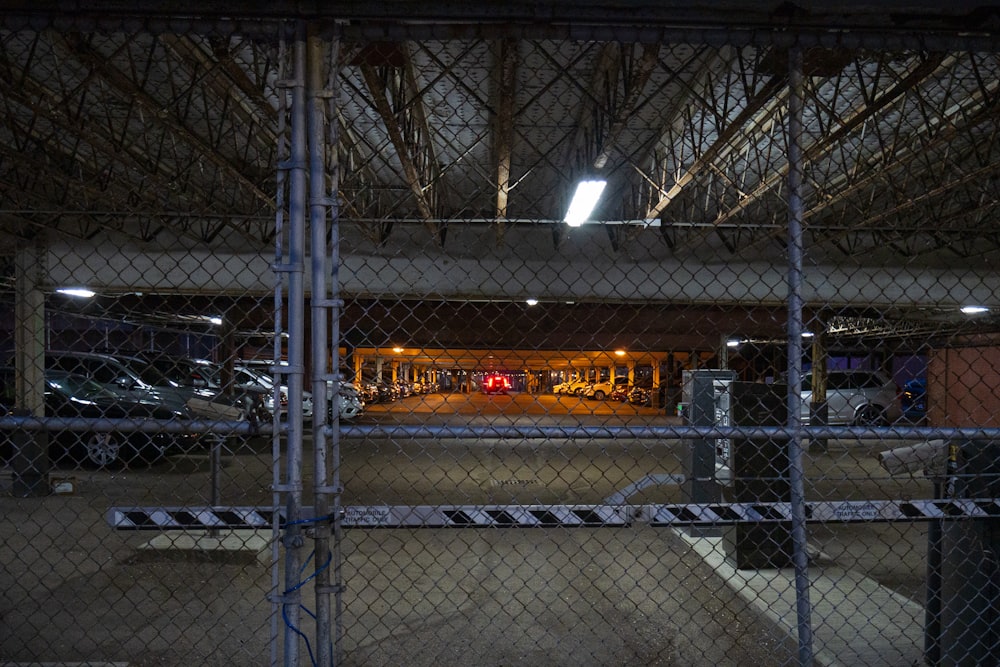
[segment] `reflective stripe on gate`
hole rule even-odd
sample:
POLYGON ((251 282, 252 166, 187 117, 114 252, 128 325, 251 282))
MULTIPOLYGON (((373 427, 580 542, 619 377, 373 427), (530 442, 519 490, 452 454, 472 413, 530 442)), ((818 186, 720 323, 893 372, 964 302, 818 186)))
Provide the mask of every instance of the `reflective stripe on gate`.
MULTIPOLYGON (((547 527, 612 527, 646 523, 654 527, 681 526, 733 525, 743 523, 769 523, 791 521, 791 505, 787 503, 722 503, 718 504, 626 505, 506 505, 452 506, 345 506, 339 514, 343 528, 460 528, 547 527)), ((1000 518, 1000 499, 954 499, 950 500, 914 500, 906 501, 872 500, 806 503, 806 521, 810 523, 862 523, 943 519, 1000 518)), ((276 518, 280 527, 287 525, 284 510, 256 507, 128 507, 108 509, 106 517, 110 527, 121 530, 265 529, 271 527, 276 518)), ((315 517, 311 507, 303 507, 296 523, 305 524, 332 520, 333 516, 315 517)))

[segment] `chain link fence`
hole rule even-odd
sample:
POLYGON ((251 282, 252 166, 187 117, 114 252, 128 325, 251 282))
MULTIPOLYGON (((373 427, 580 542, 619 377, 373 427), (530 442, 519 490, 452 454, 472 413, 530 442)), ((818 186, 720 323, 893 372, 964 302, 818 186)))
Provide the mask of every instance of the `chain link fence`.
POLYGON ((956 665, 1000 662, 997 517, 997 250, 997 48, 988 34, 783 32, 416 23, 106 17, 6 17, 0 30, 3 265, 0 649, 0 664, 689 665, 956 665), (567 216, 581 180, 604 183, 593 212, 567 216))

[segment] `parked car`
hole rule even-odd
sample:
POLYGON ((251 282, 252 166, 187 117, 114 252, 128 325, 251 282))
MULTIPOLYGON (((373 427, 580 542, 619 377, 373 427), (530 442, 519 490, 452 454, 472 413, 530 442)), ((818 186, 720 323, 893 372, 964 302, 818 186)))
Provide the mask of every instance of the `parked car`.
POLYGON ((648 407, 652 405, 652 396, 650 388, 638 386, 634 386, 628 393, 628 403, 648 407))
POLYGON ((391 403, 399 398, 398 390, 394 385, 378 381, 367 383, 364 387, 364 395, 366 403, 391 403))
POLYGON ((631 387, 627 385, 617 385, 609 395, 609 400, 623 402, 627 402, 631 391, 631 387))
MULTIPOLYGON (((901 413, 896 387, 892 380, 881 372, 872 370, 852 369, 853 370, 832 370, 827 372, 827 422, 831 425, 879 426, 888 424, 898 419, 901 413)), ((803 423, 809 423, 812 394, 812 373, 807 373, 803 380, 801 396, 802 400, 802 409, 801 416, 803 423)))
POLYGON ((566 381, 561 383, 555 384, 552 388, 553 394, 560 395, 566 393, 572 381, 566 381))
MULTIPOLYGON (((264 393, 263 403, 269 419, 273 419, 275 414, 280 422, 288 421, 288 400, 289 390, 287 384, 283 383, 278 385, 277 397, 278 403, 275 407, 274 376, 259 367, 236 365, 234 369, 234 384, 241 388, 248 389, 254 386, 264 393)), ((311 419, 313 412, 313 397, 311 392, 303 390, 302 395, 302 415, 304 419, 311 419)))
POLYGON ((588 380, 577 378, 555 386, 553 389, 553 393, 557 394, 574 395, 579 396, 590 383, 588 380))
POLYGON ((485 394, 505 394, 510 390, 511 386, 510 380, 507 376, 497 373, 489 373, 484 376, 482 384, 482 389, 485 394))
POLYGON ((125 395, 136 401, 161 404, 171 409, 187 412, 187 417, 194 418, 198 416, 187 404, 186 398, 174 391, 166 391, 156 388, 131 367, 115 356, 107 354, 69 351, 48 351, 45 355, 46 371, 60 371, 84 376, 101 385, 106 389, 125 395))
POLYGON ((265 406, 268 390, 253 385, 233 386, 226 390, 221 387, 221 367, 217 364, 204 360, 154 353, 138 353, 133 356, 118 356, 122 361, 138 373, 143 379, 154 387, 164 391, 173 391, 184 397, 189 404, 215 418, 250 421, 255 427, 261 423, 270 419, 271 413, 265 406))
MULTIPOLYGON (((90 429, 77 426, 49 433, 49 455, 54 465, 85 465, 101 468, 123 465, 148 465, 170 453, 189 448, 197 436, 179 433, 119 429, 109 430, 90 429)), ((183 419, 184 415, 155 402, 133 399, 126 394, 109 389, 82 375, 49 369, 44 374, 44 408, 46 417, 100 419, 166 420, 183 419)), ((0 368, 0 415, 15 407, 14 368, 0 368)))
POLYGON ((350 421, 364 413, 365 401, 357 387, 352 383, 341 379, 337 385, 338 393, 334 398, 333 390, 334 386, 333 382, 328 383, 328 392, 327 397, 330 408, 329 418, 333 420, 332 408, 335 401, 339 407, 339 421, 350 421))
POLYGON ((618 387, 622 386, 627 382, 627 378, 616 378, 614 381, 608 380, 592 383, 585 388, 582 394, 585 398, 596 400, 604 400, 610 396, 618 387))
POLYGON ((904 417, 908 420, 914 422, 920 422, 924 420, 926 416, 927 406, 927 387, 926 380, 922 378, 915 378, 904 383, 903 390, 901 397, 901 407, 904 417))
MULTIPOLYGON (((246 411, 245 407, 229 397, 210 390, 175 386, 165 379, 162 373, 141 358, 106 354, 69 351, 47 351, 45 357, 47 370, 56 370, 86 376, 111 391, 126 396, 134 401, 161 405, 188 419, 234 421, 248 420, 255 426, 254 416, 246 411)), ((207 434, 200 439, 207 444, 217 441, 222 436, 207 434)))

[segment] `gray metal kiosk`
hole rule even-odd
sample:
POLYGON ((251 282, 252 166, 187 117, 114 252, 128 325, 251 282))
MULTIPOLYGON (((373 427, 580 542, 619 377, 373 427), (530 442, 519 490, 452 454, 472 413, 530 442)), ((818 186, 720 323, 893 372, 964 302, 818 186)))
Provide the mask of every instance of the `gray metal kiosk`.
MULTIPOLYGON (((736 502, 741 503, 790 502, 787 444, 767 438, 693 438, 688 440, 683 464, 685 476, 683 491, 686 502, 699 503, 736 502)), ((734 371, 703 369, 683 372, 683 412, 686 424, 694 426, 784 426, 787 420, 786 386, 737 381, 734 371)), ((726 553, 738 569, 790 567, 792 554, 791 526, 787 521, 755 524, 743 523, 724 528, 694 527, 688 529, 690 535, 702 537, 723 537, 726 553)))
MULTIPOLYGON (((722 487, 728 474, 729 439, 693 438, 687 441, 683 463, 684 481, 682 487, 683 499, 688 503, 716 503, 722 501, 722 487)), ((700 369, 684 371, 682 389, 682 413, 685 424, 693 426, 729 426, 730 400, 729 386, 737 379, 734 371, 725 370, 700 369)), ((721 536, 721 528, 689 527, 688 534, 701 537, 721 536)))
MULTIPOLYGON (((730 483, 723 489, 726 501, 738 503, 767 503, 790 502, 791 496, 787 442, 765 437, 733 438, 729 451, 730 483)), ((737 569, 759 569, 792 567, 793 545, 790 520, 755 524, 741 523, 726 527, 723 532, 725 552, 737 569)), ((785 426, 787 420, 787 386, 745 382, 733 382, 730 388, 731 422, 733 426, 775 427, 785 426)))

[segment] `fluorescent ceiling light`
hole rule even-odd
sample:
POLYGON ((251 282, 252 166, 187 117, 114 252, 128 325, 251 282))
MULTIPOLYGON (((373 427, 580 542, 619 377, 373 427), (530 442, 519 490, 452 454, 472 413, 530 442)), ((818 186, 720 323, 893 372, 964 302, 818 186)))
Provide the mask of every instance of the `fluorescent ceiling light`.
POLYGON ((571 226, 579 226, 585 221, 589 219, 606 185, 606 180, 586 180, 579 183, 563 222, 571 226))
POLYGON ((976 314, 986 312, 989 310, 987 307, 981 306, 965 306, 961 308, 961 312, 967 314, 976 314))
POLYGON ((221 317, 216 316, 212 316, 207 318, 207 322, 208 321, 212 324, 217 326, 222 325, 223 321, 221 317))
POLYGON ((56 291, 61 294, 77 297, 86 298, 94 297, 96 293, 91 290, 84 288, 58 288, 56 291))
POLYGON ((814 333, 806 331, 801 334, 803 338, 810 338, 814 336, 814 333))
POLYGON ((738 347, 740 343, 740 339, 728 339, 726 345, 727 343, 727 347, 733 348, 738 347))
POLYGON ((533 306, 538 304, 538 300, 533 298, 530 298, 526 300, 526 304, 529 306, 533 306))

